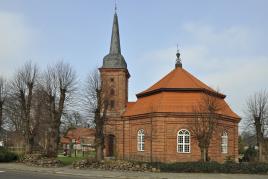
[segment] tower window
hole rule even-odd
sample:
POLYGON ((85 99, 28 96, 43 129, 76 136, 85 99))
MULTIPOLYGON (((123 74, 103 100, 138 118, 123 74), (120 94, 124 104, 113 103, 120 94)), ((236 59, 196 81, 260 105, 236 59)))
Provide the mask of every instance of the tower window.
POLYGON ((114 80, 114 78, 110 78, 110 81, 113 82, 114 80))
POLYGON ((115 104, 114 100, 111 100, 110 103, 110 108, 113 109, 114 109, 114 102, 115 104))

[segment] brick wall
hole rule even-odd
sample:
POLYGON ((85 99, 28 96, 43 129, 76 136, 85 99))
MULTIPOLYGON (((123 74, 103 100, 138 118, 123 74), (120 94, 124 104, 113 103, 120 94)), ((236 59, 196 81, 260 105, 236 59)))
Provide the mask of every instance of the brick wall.
POLYGON ((101 68, 100 71, 101 72, 102 86, 106 89, 104 89, 107 94, 106 96, 108 96, 110 101, 113 100, 114 102, 114 108, 111 108, 111 105, 108 111, 108 117, 111 116, 119 118, 124 111, 125 111, 126 105, 128 101, 128 81, 129 75, 127 70, 125 69, 109 69, 101 68), (111 94, 111 90, 114 90, 114 94, 111 94))
MULTIPOLYGON (((191 134, 191 149, 190 153, 177 153, 177 132, 181 129, 190 129, 192 122, 190 118, 176 117, 146 117, 137 119, 119 120, 111 122, 106 127, 106 133, 113 133, 116 137, 116 147, 117 157, 121 159, 145 161, 158 161, 170 163, 171 162, 175 162, 196 161, 200 160, 200 151, 197 140, 191 134), (137 150, 137 133, 139 129, 144 129, 145 135, 145 148, 143 152, 137 150)), ((225 120, 224 121, 220 121, 219 126, 212 139, 209 150, 209 156, 213 161, 224 162, 227 156, 231 156, 234 158, 238 158, 238 124, 231 121, 225 120), (226 154, 221 153, 221 135, 224 130, 228 133, 228 153, 226 154)))

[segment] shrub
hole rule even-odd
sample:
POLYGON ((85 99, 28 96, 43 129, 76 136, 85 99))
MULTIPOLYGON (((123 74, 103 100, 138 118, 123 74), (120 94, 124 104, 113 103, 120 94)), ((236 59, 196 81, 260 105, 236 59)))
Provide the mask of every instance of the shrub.
POLYGON ((216 162, 206 162, 208 163, 200 162, 177 162, 179 163, 165 164, 163 163, 159 164, 160 170, 166 172, 207 172, 211 173, 212 172, 217 172, 217 170, 219 167, 221 165, 216 162))
POLYGON ((8 162, 12 161, 17 160, 17 155, 14 153, 9 151, 2 147, 0 147, 0 162, 8 162))
POLYGON ((240 163, 242 164, 231 162, 227 162, 223 164, 222 164, 215 162, 205 162, 207 163, 201 162, 180 162, 178 163, 172 163, 168 164, 162 163, 154 163, 153 166, 158 168, 163 172, 181 172, 179 173, 188 172, 194 172, 215 173, 241 173, 268 174, 268 164, 262 163, 240 163))
POLYGON ((243 160, 247 162, 254 162, 255 161, 257 156, 257 152, 254 147, 255 146, 249 146, 249 148, 244 152, 244 156, 243 160))

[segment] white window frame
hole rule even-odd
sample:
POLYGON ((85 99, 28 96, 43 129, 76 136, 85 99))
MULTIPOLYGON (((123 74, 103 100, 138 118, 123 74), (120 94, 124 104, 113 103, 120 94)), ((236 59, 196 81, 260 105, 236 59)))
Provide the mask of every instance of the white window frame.
POLYGON ((228 134, 225 130, 222 134, 221 139, 221 153, 226 154, 228 153, 228 134))
POLYGON ((137 150, 143 152, 144 151, 145 141, 144 135, 145 137, 144 130, 143 129, 139 129, 137 133, 137 150))
POLYGON ((191 140, 190 142, 191 135, 189 130, 185 129, 180 129, 177 133, 177 152, 180 153, 191 153, 191 140), (189 137, 189 141, 187 144, 185 141, 186 137, 189 137), (186 146, 189 146, 189 151, 186 151, 186 146), (179 150, 179 146, 181 146, 182 144, 182 151, 179 150), (182 137, 182 142, 179 142, 179 138, 182 137))

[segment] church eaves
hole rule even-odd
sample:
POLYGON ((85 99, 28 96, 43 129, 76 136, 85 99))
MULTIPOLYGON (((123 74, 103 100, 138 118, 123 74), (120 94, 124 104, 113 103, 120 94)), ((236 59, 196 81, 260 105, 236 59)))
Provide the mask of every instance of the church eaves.
POLYGON ((119 29, 117 13, 114 14, 114 15, 112 31, 111 42, 110 46, 110 50, 109 54, 105 56, 103 60, 103 64, 102 68, 122 68, 126 69, 127 67, 127 65, 123 56, 121 53, 120 42, 119 29))

